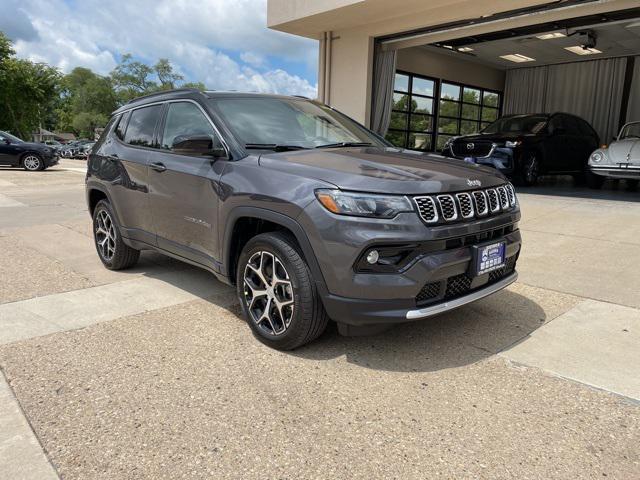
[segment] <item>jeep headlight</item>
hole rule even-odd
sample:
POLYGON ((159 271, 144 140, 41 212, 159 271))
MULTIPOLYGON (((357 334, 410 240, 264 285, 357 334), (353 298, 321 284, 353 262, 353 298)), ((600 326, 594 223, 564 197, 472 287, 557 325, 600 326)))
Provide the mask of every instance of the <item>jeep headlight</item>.
POLYGON ((521 145, 523 141, 519 140, 515 140, 517 141, 506 141, 505 143, 505 147, 510 148, 515 148, 521 145))
POLYGON ((325 189, 320 189, 315 192, 318 200, 329 211, 336 214, 353 216, 383 218, 392 218, 402 212, 409 212, 414 210, 409 199, 404 196, 385 195, 325 189))
POLYGON ((603 160, 604 156, 602 153, 602 152, 597 151, 593 153, 592 154, 590 158, 592 162, 597 163, 601 162, 603 160))

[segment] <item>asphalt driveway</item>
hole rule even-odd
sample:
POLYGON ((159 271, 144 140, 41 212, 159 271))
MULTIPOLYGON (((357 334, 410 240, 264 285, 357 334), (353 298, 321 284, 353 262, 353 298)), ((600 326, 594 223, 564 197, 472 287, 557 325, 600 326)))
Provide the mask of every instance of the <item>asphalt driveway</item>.
POLYGON ((640 239, 640 194, 609 189, 597 194, 561 182, 519 192, 523 213, 524 250, 519 263, 520 280, 508 289, 472 305, 426 321, 403 325, 376 337, 344 338, 331 328, 319 341, 291 353, 274 352, 256 341, 240 317, 233 292, 204 271, 146 252, 134 270, 110 273, 101 266, 93 248, 83 194, 83 162, 63 161, 59 167, 37 173, 0 169, 0 363, 6 382, 0 377, 0 424, 0 470, 13 479, 172 478, 568 478, 640 478, 640 239))

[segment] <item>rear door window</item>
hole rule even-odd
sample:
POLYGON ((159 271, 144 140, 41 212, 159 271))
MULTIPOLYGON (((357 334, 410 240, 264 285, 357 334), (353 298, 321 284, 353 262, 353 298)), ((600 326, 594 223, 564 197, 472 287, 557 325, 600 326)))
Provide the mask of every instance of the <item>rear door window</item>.
POLYGON ((132 111, 126 130, 124 141, 129 144, 135 146, 154 147, 154 136, 156 124, 160 114, 162 105, 154 105, 152 106, 139 108, 132 111))
POLYGON ((127 123, 129 116, 130 112, 126 112, 120 116, 117 126, 116 131, 116 135, 119 139, 124 141, 125 134, 127 123))

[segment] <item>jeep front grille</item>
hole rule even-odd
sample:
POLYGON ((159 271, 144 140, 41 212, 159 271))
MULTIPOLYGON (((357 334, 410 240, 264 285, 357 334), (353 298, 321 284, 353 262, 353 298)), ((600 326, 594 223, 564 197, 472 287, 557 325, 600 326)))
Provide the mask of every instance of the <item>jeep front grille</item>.
POLYGON ((435 200, 431 197, 414 197, 414 201, 418 208, 419 213, 422 219, 426 223, 436 223, 439 218, 436 206, 435 200))
POLYGON ((505 210, 509 208, 509 202, 507 194, 507 192, 504 186, 502 186, 497 188, 498 193, 500 201, 500 205, 502 210, 505 210))
POLYGON ((436 197, 442 214, 442 218, 447 222, 454 221, 458 219, 458 210, 455 203, 454 198, 450 195, 439 195, 436 197))
POLYGON ((430 196, 418 196, 413 198, 420 216, 424 222, 429 224, 444 223, 483 217, 490 214, 492 215, 508 211, 516 207, 517 203, 515 191, 511 184, 506 184, 499 187, 452 194, 445 194, 430 196))
POLYGON ((458 206, 460 207, 460 211, 462 218, 467 219, 474 217, 474 211, 472 199, 470 193, 459 193, 455 195, 455 196, 458 201, 458 206))
POLYGON ((479 216, 484 216, 489 213, 487 199, 486 195, 484 191, 478 190, 480 191, 474 191, 473 194, 474 202, 475 200, 476 214, 479 216))
POLYGON ((488 198, 489 204, 489 208, 491 213, 495 213, 500 211, 500 205, 498 195, 495 189, 487 189, 486 192, 488 198))

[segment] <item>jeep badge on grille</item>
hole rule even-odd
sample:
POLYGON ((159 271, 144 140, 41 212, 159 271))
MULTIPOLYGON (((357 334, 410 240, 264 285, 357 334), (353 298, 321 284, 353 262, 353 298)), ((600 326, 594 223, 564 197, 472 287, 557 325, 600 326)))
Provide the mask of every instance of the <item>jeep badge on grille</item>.
POLYGON ((467 183, 469 187, 480 187, 481 185, 481 181, 477 179, 475 180, 467 179, 467 183))
POLYGON ((473 150, 475 146, 474 143, 469 143, 466 145, 467 149, 468 150, 473 150))

